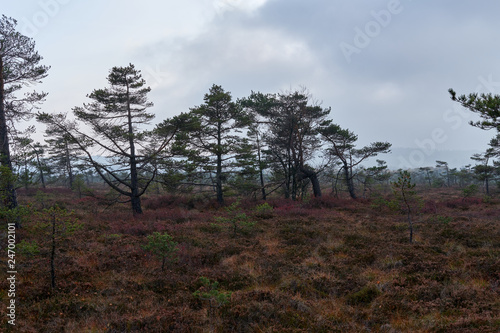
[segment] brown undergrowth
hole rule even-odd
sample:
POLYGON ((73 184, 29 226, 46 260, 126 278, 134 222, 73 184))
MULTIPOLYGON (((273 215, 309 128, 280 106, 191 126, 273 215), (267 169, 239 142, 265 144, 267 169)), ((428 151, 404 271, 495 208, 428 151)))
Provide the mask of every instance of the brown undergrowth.
MULTIPOLYGON (((416 218, 414 244, 408 243, 408 229, 403 216, 369 200, 351 200, 326 197, 301 203, 278 199, 268 201, 269 207, 255 209, 263 202, 243 201, 237 211, 252 222, 235 234, 229 226, 218 224, 216 217, 235 218, 212 201, 198 198, 151 197, 144 200, 145 214, 135 219, 128 212, 128 206, 107 206, 92 198, 77 199, 71 194, 52 191, 45 200, 75 211, 83 227, 68 237, 58 240, 56 263, 56 289, 51 289, 48 252, 43 234, 36 232, 37 217, 33 215, 18 232, 18 242, 25 241, 39 246, 39 253, 19 253, 17 258, 19 275, 18 287, 17 329, 21 332, 440 332, 498 332, 500 328, 500 202, 472 199, 466 202, 455 196, 427 193, 421 215, 416 218), (163 272, 157 258, 142 248, 150 234, 157 231, 169 233, 178 244, 178 260, 167 264, 163 272), (216 293, 230 293, 230 301, 211 308, 216 303, 194 295, 203 288, 200 276, 218 282, 216 293)), ((21 201, 36 210, 39 203, 34 195, 21 195, 21 201)), ((7 283, 3 279, 0 283, 4 300, 7 283)), ((10 329, 4 319, 2 330, 10 329)), ((1 314, 5 319, 5 307, 1 307, 1 314)))

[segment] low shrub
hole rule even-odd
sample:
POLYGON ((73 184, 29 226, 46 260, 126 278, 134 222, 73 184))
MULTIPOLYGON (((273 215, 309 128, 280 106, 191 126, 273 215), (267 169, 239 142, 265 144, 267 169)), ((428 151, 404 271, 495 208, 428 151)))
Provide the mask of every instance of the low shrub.
POLYGON ((147 251, 151 252, 156 256, 162 260, 162 265, 161 269, 163 272, 166 261, 170 262, 174 262, 178 260, 177 253, 179 250, 176 242, 174 242, 172 237, 167 233, 162 234, 158 232, 154 232, 153 234, 148 236, 148 244, 144 245, 142 248, 147 251))
POLYGON ((266 202, 264 203, 263 203, 254 207, 253 212, 254 210, 254 216, 264 219, 268 219, 273 217, 273 207, 266 202))
POLYGON ((381 294, 381 293, 376 286, 372 285, 367 285, 360 290, 352 294, 347 295, 346 300, 347 303, 351 305, 366 305, 372 302, 375 298, 381 294))

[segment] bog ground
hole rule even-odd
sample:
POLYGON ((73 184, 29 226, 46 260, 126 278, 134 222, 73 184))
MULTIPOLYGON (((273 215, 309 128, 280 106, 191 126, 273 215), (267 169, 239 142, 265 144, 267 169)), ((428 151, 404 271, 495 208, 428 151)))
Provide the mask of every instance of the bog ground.
MULTIPOLYGON (((427 190, 419 193, 424 199, 420 214, 415 216, 414 244, 410 244, 406 217, 384 205, 384 200, 355 200, 326 197, 298 202, 276 199, 264 202, 245 200, 221 209, 214 201, 200 197, 148 196, 144 201, 144 215, 136 218, 131 216, 128 205, 107 206, 97 199, 88 197, 80 199, 72 192, 62 189, 51 189, 37 195, 35 190, 20 193, 20 201, 30 211, 17 233, 18 301, 16 329, 20 332, 498 332, 500 328, 500 201, 496 199, 470 198, 462 199, 458 191, 427 190), (153 232, 168 233, 178 248, 162 267, 162 259, 144 248, 153 232), (51 239, 51 215, 42 210, 55 205, 75 215, 58 215, 55 243, 51 239), (51 248, 55 244, 54 260, 55 288, 51 286, 51 248)), ((6 299, 7 280, 1 279, 2 299, 6 299)), ((2 320, 2 331, 13 329, 2 320)), ((1 311, 4 319, 6 307, 2 306, 1 311)))

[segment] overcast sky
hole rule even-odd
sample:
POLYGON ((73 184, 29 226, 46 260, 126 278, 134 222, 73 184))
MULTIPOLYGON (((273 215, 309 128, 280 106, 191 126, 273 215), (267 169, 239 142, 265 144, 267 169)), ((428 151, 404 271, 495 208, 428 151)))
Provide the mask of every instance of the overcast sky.
POLYGON ((35 39, 38 51, 44 58, 43 63, 52 67, 48 76, 38 89, 50 93, 42 109, 47 112, 65 112, 88 101, 85 96, 94 89, 105 87, 107 74, 113 66, 125 66, 132 62, 141 71, 152 89, 150 96, 158 122, 203 103, 203 96, 214 82, 231 92, 234 98, 247 96, 253 91, 276 93, 307 87, 316 100, 322 101, 322 106, 332 108, 331 117, 336 123, 357 133, 361 144, 377 141, 390 141, 393 145, 393 155, 380 157, 387 160, 393 168, 426 166, 438 159, 449 159, 450 164, 457 166, 469 163, 470 152, 484 152, 489 141, 496 133, 471 127, 467 121, 477 118, 450 100, 447 90, 453 87, 458 93, 483 92, 500 93, 500 46, 498 42, 500 2, 492 0, 475 1, 373 0, 203 0, 166 1, 152 0, 133 1, 129 0, 24 0, 3 2, 1 13, 17 19, 20 32, 35 39))

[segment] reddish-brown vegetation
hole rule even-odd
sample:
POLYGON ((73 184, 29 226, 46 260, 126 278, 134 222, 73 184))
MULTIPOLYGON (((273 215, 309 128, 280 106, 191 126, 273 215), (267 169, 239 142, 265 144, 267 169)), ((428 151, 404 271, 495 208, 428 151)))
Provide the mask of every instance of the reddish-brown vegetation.
MULTIPOLYGON (((51 289, 48 252, 43 235, 36 232, 37 217, 33 214, 18 232, 18 239, 39 243, 41 252, 35 255, 18 254, 18 327, 20 332, 404 332, 498 332, 500 327, 500 204, 496 199, 486 202, 472 198, 463 201, 459 196, 425 194, 423 213, 415 218, 414 244, 408 242, 408 228, 403 216, 369 200, 350 200, 325 197, 300 203, 278 199, 267 201, 273 210, 259 213, 253 208, 262 202, 243 201, 239 208, 255 223, 248 232, 235 234, 228 228, 216 224, 215 217, 227 214, 212 200, 166 196, 152 196, 144 200, 145 214, 134 219, 127 206, 107 206, 92 198, 77 199, 74 194, 51 192, 46 204, 58 204, 76 212, 83 228, 65 239, 59 240, 56 262, 56 290, 51 289), (146 243, 146 237, 156 231, 169 233, 179 245, 178 261, 167 264, 163 273, 158 259, 140 247, 146 243), (218 282, 220 292, 232 292, 230 301, 210 310, 210 303, 193 295, 202 287, 199 278, 203 276, 218 282)), ((37 210, 40 204, 32 193, 21 195, 21 201, 37 210)), ((4 279, 0 284, 2 292, 7 285, 4 279)))

